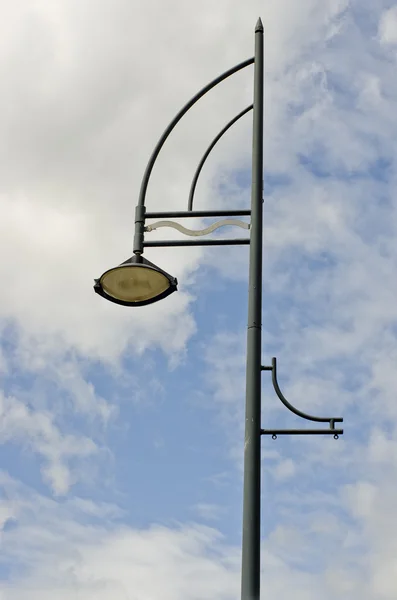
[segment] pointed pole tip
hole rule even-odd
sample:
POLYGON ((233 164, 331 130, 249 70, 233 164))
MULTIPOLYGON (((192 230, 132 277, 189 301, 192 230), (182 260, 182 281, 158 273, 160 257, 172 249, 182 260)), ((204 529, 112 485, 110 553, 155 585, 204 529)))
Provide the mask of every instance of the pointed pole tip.
POLYGON ((255 32, 263 32, 264 30, 263 24, 261 18, 259 17, 255 27, 255 32))

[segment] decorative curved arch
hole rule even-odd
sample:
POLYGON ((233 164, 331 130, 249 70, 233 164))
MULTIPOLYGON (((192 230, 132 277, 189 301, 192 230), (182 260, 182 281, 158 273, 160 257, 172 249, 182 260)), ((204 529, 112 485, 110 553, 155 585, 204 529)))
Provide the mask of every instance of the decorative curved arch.
POLYGON ((180 120, 194 104, 210 90, 218 84, 230 76, 242 69, 254 63, 255 59, 252 57, 228 70, 209 83, 196 94, 177 114, 168 126, 159 140, 147 164, 141 185, 138 202, 138 206, 144 207, 147 189, 152 170, 159 153, 168 137, 174 128, 180 120))

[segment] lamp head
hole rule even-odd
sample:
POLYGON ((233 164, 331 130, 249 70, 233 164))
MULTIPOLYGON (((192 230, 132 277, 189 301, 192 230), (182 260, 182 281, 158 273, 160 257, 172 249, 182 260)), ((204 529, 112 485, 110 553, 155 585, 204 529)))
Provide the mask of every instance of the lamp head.
POLYGON ((107 271, 98 279, 95 280, 94 291, 108 300, 121 305, 128 306, 143 306, 153 303, 166 297, 177 290, 177 279, 173 277, 140 255, 134 255, 122 264, 107 271))

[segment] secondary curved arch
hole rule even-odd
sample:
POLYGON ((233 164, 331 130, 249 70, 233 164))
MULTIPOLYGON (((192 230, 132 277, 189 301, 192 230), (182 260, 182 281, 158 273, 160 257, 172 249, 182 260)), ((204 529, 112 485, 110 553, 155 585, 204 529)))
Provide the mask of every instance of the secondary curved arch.
POLYGON ((207 158, 216 144, 221 138, 228 130, 235 123, 248 112, 253 109, 253 103, 236 116, 221 130, 208 147, 203 156, 197 168, 193 178, 189 194, 188 205, 188 211, 192 211, 194 195, 198 179, 205 162, 207 158))

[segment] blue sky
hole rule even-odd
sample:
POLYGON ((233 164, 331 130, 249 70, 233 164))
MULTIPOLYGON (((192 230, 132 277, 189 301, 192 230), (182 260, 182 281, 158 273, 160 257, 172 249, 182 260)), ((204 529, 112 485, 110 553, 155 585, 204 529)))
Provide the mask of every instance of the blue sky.
MULTIPOLYGON (((396 120, 397 3, 384 0, 332 0, 204 1, 195 6, 181 1, 67 0, 2 3, 0 125, 0 225, 2 296, 0 307, 0 528, 0 600, 160 600, 234 600, 239 598, 248 249, 243 247, 148 250, 147 257, 180 280, 179 291, 160 303, 132 311, 106 302, 92 292, 93 279, 131 255, 134 210, 146 161, 165 126, 187 100, 210 79, 253 54, 253 30, 260 14, 266 31, 265 176, 263 295, 263 363, 277 356, 280 387, 291 403, 312 414, 345 417, 343 439, 298 437, 262 440, 262 571, 264 596, 303 599, 395 600, 397 532, 394 516, 397 497, 397 381, 396 120)), ((247 68, 205 97, 179 125, 162 151, 149 186, 147 204, 153 210, 184 210, 196 165, 213 136, 252 100, 252 68, 247 68)), ((217 146, 204 167, 197 190, 196 208, 249 207, 251 119, 246 115, 217 146)), ((267 372, 263 374, 263 428, 306 426, 279 403, 267 372)), ((154 240, 175 234, 162 230, 150 234, 154 240)))

